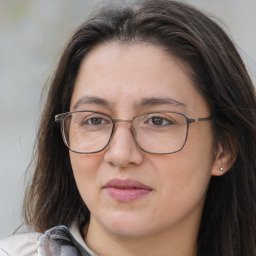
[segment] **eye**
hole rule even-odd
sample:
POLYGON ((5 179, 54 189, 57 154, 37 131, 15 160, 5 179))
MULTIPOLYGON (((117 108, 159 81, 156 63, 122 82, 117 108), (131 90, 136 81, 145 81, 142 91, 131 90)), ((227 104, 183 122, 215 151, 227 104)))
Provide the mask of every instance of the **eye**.
POLYGON ((150 118, 149 117, 148 123, 152 125, 158 126, 162 126, 174 124, 171 120, 169 120, 166 118, 155 116, 150 118))
POLYGON ((112 122, 111 118, 102 114, 98 113, 89 112, 85 111, 80 111, 82 112, 75 112, 70 115, 70 117, 69 122, 67 118, 66 123, 66 124, 72 126, 74 130, 75 129, 90 130, 96 130, 108 128, 112 126, 112 122))
POLYGON ((108 123, 107 120, 103 119, 105 118, 99 117, 91 117, 93 118, 89 118, 84 121, 85 124, 96 126, 99 125, 103 125, 108 123))
POLYGON ((95 118, 91 118, 85 121, 85 123, 89 124, 90 125, 99 125, 104 123, 104 120, 103 119, 98 117, 93 117, 95 118))

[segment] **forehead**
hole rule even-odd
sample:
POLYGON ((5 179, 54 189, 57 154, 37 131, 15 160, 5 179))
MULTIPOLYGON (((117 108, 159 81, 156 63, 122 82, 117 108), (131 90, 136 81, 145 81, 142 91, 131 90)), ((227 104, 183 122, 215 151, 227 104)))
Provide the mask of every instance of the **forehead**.
POLYGON ((88 54, 81 63, 80 69, 76 80, 71 102, 71 110, 80 99, 84 97, 97 97, 106 100, 112 108, 123 106, 129 107, 137 105, 142 99, 153 98, 169 98, 193 109, 202 107, 205 103, 204 100, 195 88, 189 75, 189 68, 180 60, 172 56, 162 49, 156 46, 145 44, 123 44, 109 43, 97 47, 88 54))

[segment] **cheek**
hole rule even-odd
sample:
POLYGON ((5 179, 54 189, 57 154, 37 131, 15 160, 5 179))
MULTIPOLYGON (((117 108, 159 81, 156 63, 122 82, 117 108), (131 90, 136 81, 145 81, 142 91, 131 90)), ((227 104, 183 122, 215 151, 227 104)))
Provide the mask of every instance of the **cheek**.
POLYGON ((209 128, 209 125, 200 123, 201 126, 196 127, 196 126, 191 129, 188 137, 187 142, 183 150, 182 155, 183 160, 180 161, 183 167, 182 168, 186 171, 185 175, 189 179, 193 180, 196 183, 204 182, 206 179, 207 181, 210 179, 212 166, 213 165, 212 160, 212 152, 213 148, 212 143, 213 142, 212 135, 209 128))
POLYGON ((204 152, 201 152, 200 157, 196 156, 190 151, 188 155, 187 153, 185 160, 183 156, 183 151, 182 154, 177 153, 176 158, 163 159, 159 164, 157 169, 162 168, 158 171, 162 173, 162 175, 158 177, 162 184, 163 192, 166 191, 166 195, 168 196, 168 193, 175 194, 177 195, 177 200, 185 200, 197 195, 200 199, 205 193, 211 176, 211 169, 209 163, 204 155, 204 152))
POLYGON ((181 151, 169 156, 164 156, 160 159, 154 162, 156 168, 161 169, 162 175, 161 179, 162 187, 162 192, 166 198, 170 198, 170 195, 176 195, 171 197, 177 207, 192 207, 196 205, 200 202, 203 202, 211 176, 212 164, 212 137, 202 129, 198 132, 191 129, 188 139, 184 147, 181 151))
POLYGON ((99 168, 100 162, 100 157, 98 154, 88 155, 79 154, 71 152, 70 153, 70 159, 73 172, 76 183, 80 194, 85 203, 86 199, 86 195, 89 195, 92 190, 96 188, 97 180, 97 169, 99 168))

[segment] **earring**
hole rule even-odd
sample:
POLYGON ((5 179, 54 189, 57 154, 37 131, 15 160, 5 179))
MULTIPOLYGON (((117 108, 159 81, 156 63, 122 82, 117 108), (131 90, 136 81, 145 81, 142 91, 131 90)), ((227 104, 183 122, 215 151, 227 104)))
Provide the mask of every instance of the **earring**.
POLYGON ((220 167, 219 170, 222 171, 224 170, 223 167, 220 167))

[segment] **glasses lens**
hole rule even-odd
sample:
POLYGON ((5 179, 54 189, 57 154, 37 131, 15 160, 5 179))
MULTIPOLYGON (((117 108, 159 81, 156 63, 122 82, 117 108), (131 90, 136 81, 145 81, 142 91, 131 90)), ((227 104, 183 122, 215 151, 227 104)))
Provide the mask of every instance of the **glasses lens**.
POLYGON ((82 153, 91 153, 99 151, 103 149, 108 143, 111 135, 113 124, 111 119, 107 116, 98 113, 90 112, 84 111, 86 112, 78 112, 72 113, 66 116, 63 121, 63 132, 64 140, 66 144, 71 150, 82 153))
POLYGON ((186 119, 183 115, 175 113, 151 113, 145 114, 138 116, 133 120, 134 134, 136 140, 139 146, 144 150, 151 153, 159 153, 157 154, 172 153, 178 151, 183 147, 186 140, 187 132, 187 124, 186 119))

